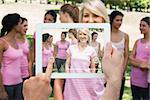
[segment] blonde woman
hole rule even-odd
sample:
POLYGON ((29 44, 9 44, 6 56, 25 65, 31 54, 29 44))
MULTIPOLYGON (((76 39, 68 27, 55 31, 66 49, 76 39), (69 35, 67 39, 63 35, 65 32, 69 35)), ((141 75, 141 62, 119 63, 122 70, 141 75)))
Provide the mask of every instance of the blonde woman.
MULTIPOLYGON (((95 70, 95 65, 94 60, 97 56, 97 54, 93 47, 89 46, 90 33, 88 29, 80 29, 78 33, 78 44, 70 46, 67 51, 66 69, 66 72, 71 73, 95 73, 96 69, 95 70)), ((92 78, 85 79, 81 78, 83 79, 66 79, 64 90, 63 96, 64 94, 64 100, 98 100, 101 96, 103 93, 104 87, 102 81, 98 78, 90 79, 92 78)))
POLYGON ((89 0, 85 2, 84 3, 80 13, 80 22, 87 23, 102 23, 109 22, 109 19, 107 11, 105 6, 103 2, 99 0, 89 0))

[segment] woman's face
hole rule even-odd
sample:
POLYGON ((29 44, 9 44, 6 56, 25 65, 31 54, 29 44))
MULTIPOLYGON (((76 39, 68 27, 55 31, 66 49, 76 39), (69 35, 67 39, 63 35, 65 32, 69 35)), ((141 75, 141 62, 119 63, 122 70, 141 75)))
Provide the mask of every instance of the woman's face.
POLYGON ((67 20, 66 16, 64 12, 60 11, 60 19, 61 23, 66 23, 67 21, 67 20))
POLYGON ((22 24, 22 22, 21 18, 17 25, 14 26, 14 30, 15 29, 17 33, 21 33, 22 29, 23 28, 21 22, 22 24))
POLYGON ((88 33, 80 32, 79 33, 78 38, 81 43, 87 43, 89 38, 88 33))
POLYGON ((22 32, 22 34, 26 34, 26 33, 28 29, 28 23, 29 22, 25 21, 21 24, 22 26, 21 34, 22 32))
POLYGON ((54 19, 52 15, 48 14, 47 13, 44 17, 44 23, 54 23, 54 19))
POLYGON ((141 34, 145 34, 149 32, 150 31, 150 27, 145 21, 141 21, 140 24, 140 28, 139 28, 141 32, 141 34))
POLYGON ((72 38, 72 34, 73 35, 70 31, 68 34, 68 38, 72 38))
POLYGON ((89 10, 85 8, 83 9, 83 13, 82 22, 85 23, 103 23, 104 21, 103 17, 101 16, 99 16, 89 11, 89 10))
POLYGON ((98 34, 94 34, 93 36, 93 40, 96 40, 98 36, 98 34))
POLYGON ((48 40, 49 43, 52 43, 53 39, 53 37, 49 37, 48 40))
POLYGON ((65 34, 63 32, 61 35, 61 40, 65 40, 66 38, 65 34))
POLYGON ((122 23, 123 17, 124 16, 117 15, 113 20, 112 25, 114 28, 119 29, 122 23))

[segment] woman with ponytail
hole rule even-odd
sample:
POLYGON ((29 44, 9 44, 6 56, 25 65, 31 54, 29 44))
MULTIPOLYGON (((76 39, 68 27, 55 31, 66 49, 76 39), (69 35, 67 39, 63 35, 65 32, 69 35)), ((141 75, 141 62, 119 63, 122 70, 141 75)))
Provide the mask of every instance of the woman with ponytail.
POLYGON ((19 48, 15 39, 15 37, 17 33, 21 33, 22 28, 21 23, 22 21, 20 15, 16 13, 12 13, 14 14, 7 14, 2 20, 2 27, 0 37, 1 37, 0 40, 0 100, 21 100, 23 99, 22 92, 22 85, 21 68, 21 58, 23 54, 22 49, 19 49, 19 48))

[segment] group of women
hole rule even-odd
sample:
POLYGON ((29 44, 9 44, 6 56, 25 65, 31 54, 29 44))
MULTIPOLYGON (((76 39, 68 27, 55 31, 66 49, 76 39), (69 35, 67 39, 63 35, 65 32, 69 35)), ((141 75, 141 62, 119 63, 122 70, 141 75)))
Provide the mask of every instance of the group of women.
MULTIPOLYGON (((122 100, 123 95, 125 80, 125 73, 127 68, 128 60, 132 64, 131 71, 131 88, 132 92, 133 100, 149 100, 150 73, 149 68, 150 70, 150 17, 145 17, 141 19, 140 24, 140 30, 144 37, 136 41, 132 51, 129 56, 129 38, 128 34, 121 31, 120 28, 124 15, 119 11, 113 11, 109 17, 105 5, 99 0, 90 0, 83 3, 81 10, 76 6, 69 4, 64 4, 60 9, 60 19, 61 23, 110 23, 111 27, 111 42, 113 46, 117 48, 120 53, 124 56, 124 59, 122 67, 124 74, 120 77, 122 77, 122 85, 120 91, 120 97, 117 99, 122 100)), ((5 100, 5 99, 14 100, 14 99, 21 100, 23 99, 22 91, 22 87, 23 81, 27 79, 33 75, 33 67, 32 65, 35 59, 34 55, 36 50, 33 48, 30 53, 30 45, 26 37, 26 33, 28 26, 27 19, 22 17, 18 14, 15 13, 6 15, 2 20, 2 27, 0 37, 0 71, 0 99, 5 100)), ((48 58, 53 58, 57 68, 58 72, 62 72, 61 68, 64 64, 64 71, 68 73, 76 73, 87 72, 96 73, 98 64, 95 60, 100 59, 103 55, 103 51, 100 43, 96 41, 99 33, 93 32, 91 35, 89 29, 81 29, 77 31, 76 29, 69 29, 68 32, 68 36, 71 40, 70 44, 66 39, 67 33, 62 31, 61 38, 54 46, 52 42, 53 40, 53 36, 47 33, 42 34, 42 40, 43 44, 42 53, 43 64, 42 65, 44 73, 48 64, 48 58), (89 38, 92 37, 92 40, 89 38)), ((54 79, 54 100, 98 100, 102 95, 105 89, 105 84, 107 85, 108 78, 106 77, 104 82, 101 78, 75 79, 54 79)), ((44 16, 44 23, 55 23, 57 18, 57 14, 52 10, 49 10, 44 16)), ((36 40, 34 34, 34 45, 36 40)))

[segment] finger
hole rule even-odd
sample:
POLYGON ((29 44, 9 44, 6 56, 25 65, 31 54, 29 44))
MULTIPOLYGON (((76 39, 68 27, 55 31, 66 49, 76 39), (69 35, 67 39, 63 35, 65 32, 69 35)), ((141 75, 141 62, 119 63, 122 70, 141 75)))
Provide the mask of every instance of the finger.
POLYGON ((48 64, 45 74, 46 76, 50 77, 52 72, 53 66, 53 61, 51 60, 54 60, 49 58, 48 60, 48 64))

